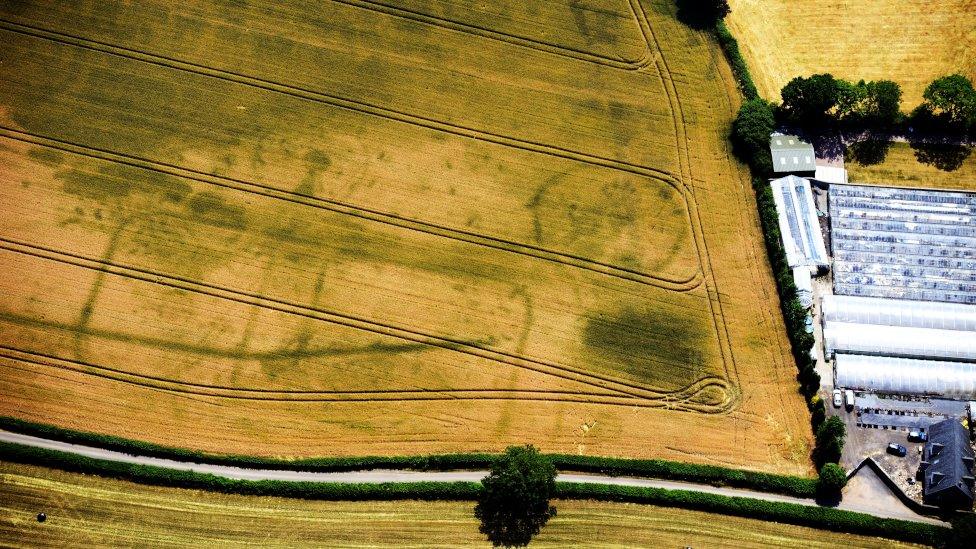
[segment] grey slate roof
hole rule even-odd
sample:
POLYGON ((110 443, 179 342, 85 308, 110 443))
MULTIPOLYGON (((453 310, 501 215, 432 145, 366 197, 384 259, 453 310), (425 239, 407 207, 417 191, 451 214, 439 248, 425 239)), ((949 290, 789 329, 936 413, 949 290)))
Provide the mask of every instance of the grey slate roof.
POLYGON ((770 138, 770 147, 773 163, 774 172, 778 173, 815 171, 815 153, 812 145, 803 141, 798 136, 773 134, 770 138))
POLYGON ((971 508, 974 500, 973 475, 974 453, 968 439, 968 434, 961 424, 955 420, 949 419, 932 425, 928 431, 929 439, 924 448, 922 465, 924 469, 923 494, 926 501, 939 505, 944 504, 971 508))

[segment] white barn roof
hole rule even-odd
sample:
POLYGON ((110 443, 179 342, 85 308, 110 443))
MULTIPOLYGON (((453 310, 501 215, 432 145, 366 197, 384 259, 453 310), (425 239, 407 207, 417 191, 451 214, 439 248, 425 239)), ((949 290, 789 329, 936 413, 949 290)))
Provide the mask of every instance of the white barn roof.
POLYGON ((804 266, 829 266, 827 254, 809 181, 805 179, 791 175, 770 182, 779 220, 779 225, 788 263, 791 267, 804 266))

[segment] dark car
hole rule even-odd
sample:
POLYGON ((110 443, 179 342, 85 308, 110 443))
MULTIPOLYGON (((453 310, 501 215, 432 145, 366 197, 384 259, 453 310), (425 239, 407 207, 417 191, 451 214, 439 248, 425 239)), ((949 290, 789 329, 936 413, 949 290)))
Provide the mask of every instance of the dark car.
POLYGON ((908 435, 908 440, 912 442, 925 442, 929 439, 925 432, 917 430, 911 430, 908 435))
POLYGON ((895 455, 899 457, 905 457, 907 454, 907 448, 902 445, 894 443, 890 443, 887 447, 887 453, 895 455))

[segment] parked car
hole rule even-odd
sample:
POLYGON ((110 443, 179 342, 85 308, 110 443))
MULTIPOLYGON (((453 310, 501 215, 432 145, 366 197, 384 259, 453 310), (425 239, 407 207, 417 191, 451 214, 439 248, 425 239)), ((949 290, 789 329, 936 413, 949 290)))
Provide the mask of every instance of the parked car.
POLYGON ((905 446, 895 443, 890 443, 887 447, 887 453, 900 457, 905 457, 907 454, 907 449, 905 446))
POLYGON ((853 391, 849 389, 844 392, 846 409, 849 411, 854 409, 855 403, 855 395, 853 391))
POLYGON ((911 430, 908 435, 908 440, 914 442, 926 442, 928 439, 927 433, 919 430, 911 430))
POLYGON ((835 408, 839 408, 843 405, 842 393, 840 389, 834 389, 832 393, 833 405, 835 408))

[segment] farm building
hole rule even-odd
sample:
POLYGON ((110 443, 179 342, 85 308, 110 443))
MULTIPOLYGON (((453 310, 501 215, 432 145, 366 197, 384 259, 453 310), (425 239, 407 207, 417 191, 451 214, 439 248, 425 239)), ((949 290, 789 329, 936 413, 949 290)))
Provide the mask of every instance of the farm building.
POLYGON ((835 294, 958 303, 976 304, 976 193, 932 191, 849 185, 831 185, 829 189, 829 207, 831 214, 831 238, 833 255, 834 289, 835 294))
POLYGON ((874 324, 879 325, 966 331, 974 333, 971 337, 976 338, 976 306, 959 304, 890 299, 827 294, 822 297, 822 312, 825 322, 836 322, 874 324))
POLYGON ((837 353, 835 357, 836 379, 836 386, 887 394, 920 394, 937 395, 961 400, 976 399, 976 363, 970 363, 837 353))
POLYGON ((929 439, 924 447, 921 466, 923 473, 923 495, 926 503, 946 508, 963 509, 972 509, 974 501, 974 452, 969 443, 967 432, 959 422, 949 419, 932 425, 928 431, 929 439))
POLYGON ((815 153, 812 145, 803 141, 799 137, 791 135, 784 135, 775 133, 770 136, 770 147, 773 163, 774 172, 779 173, 814 172, 816 167, 815 162, 815 153))
POLYGON ((789 265, 794 268, 804 266, 812 270, 829 267, 829 262, 809 181, 799 177, 791 175, 770 182, 777 210, 780 230, 789 265))

